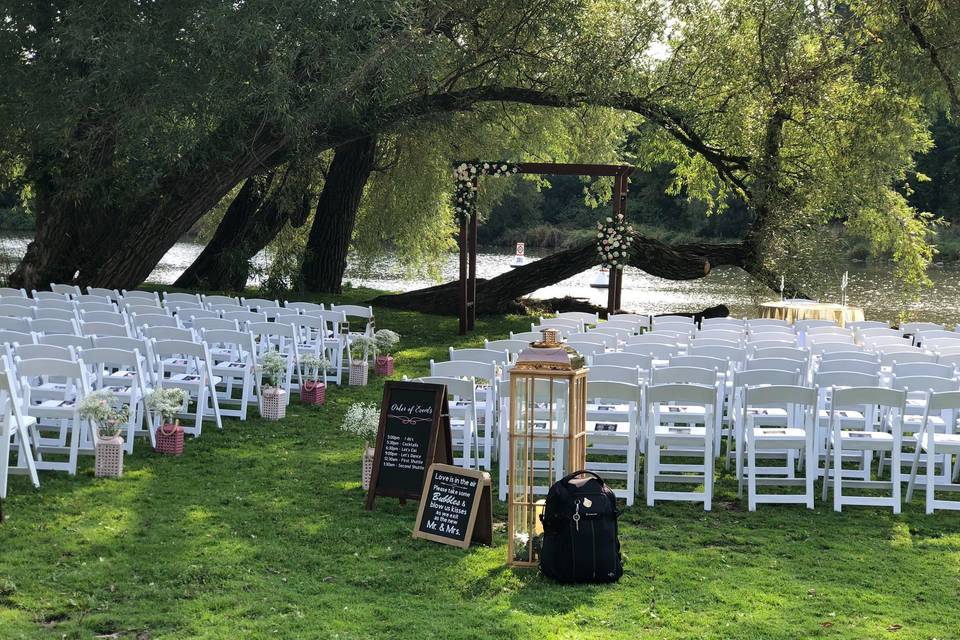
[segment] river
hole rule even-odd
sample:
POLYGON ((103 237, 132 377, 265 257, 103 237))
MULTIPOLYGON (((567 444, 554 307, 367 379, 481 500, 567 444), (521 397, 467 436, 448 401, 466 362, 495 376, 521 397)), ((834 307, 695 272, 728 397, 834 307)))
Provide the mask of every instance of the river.
MULTIPOLYGON (((706 277, 691 281, 673 281, 655 277, 633 268, 626 268, 621 305, 625 309, 641 313, 690 312, 721 304, 727 305, 733 314, 743 316, 755 315, 758 301, 776 297, 771 292, 761 290, 745 272, 734 268, 718 268, 706 277)), ((897 282, 892 279, 889 266, 851 263, 848 303, 864 307, 867 319, 896 320, 898 312, 897 282)), ((920 302, 911 306, 912 315, 919 319, 948 323, 950 328, 960 320, 960 264, 931 266, 930 275, 934 285, 923 292, 920 302)), ((345 279, 354 285, 386 290, 403 291, 428 286, 436 282, 405 272, 395 260, 386 257, 370 272, 361 272, 349 265, 345 279)), ((171 284, 200 252, 203 245, 190 242, 178 242, 164 257, 149 278, 150 283, 171 284)), ((533 293, 538 298, 570 296, 585 298, 598 305, 606 305, 606 291, 589 287, 596 271, 588 271, 533 293)), ((478 255, 478 276, 489 278, 508 271, 512 255, 488 250, 478 255)), ((0 238, 0 253, 14 257, 22 255, 29 237, 7 235, 0 238)), ((458 258, 452 253, 442 266, 442 279, 449 280, 457 278, 458 258)), ((839 301, 839 280, 834 296, 826 295, 823 301, 839 301)), ((535 260, 539 254, 528 252, 529 260, 535 260)))

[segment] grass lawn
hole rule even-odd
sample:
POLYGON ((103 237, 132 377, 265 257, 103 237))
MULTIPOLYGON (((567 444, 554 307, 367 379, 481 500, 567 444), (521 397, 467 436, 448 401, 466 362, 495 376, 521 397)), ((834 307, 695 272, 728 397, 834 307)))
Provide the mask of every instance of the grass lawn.
MULTIPOLYGON (((616 586, 559 587, 531 572, 506 569, 505 508, 495 502, 495 547, 463 550, 410 538, 417 505, 380 498, 375 512, 364 512, 360 480, 361 443, 337 431, 343 413, 353 401, 380 401, 382 379, 374 378, 368 388, 332 388, 325 407, 305 408, 293 403, 284 422, 226 420, 222 433, 209 423, 181 458, 161 458, 139 445, 120 480, 95 480, 91 455, 76 478, 47 471, 37 492, 23 477, 14 477, 5 509, 9 518, 0 528, 0 638, 308 638, 764 638, 960 638, 960 513, 922 515, 922 493, 899 517, 881 509, 851 508, 839 515, 821 503, 813 513, 799 506, 765 506, 748 514, 729 473, 722 474, 712 514, 694 505, 634 506, 620 519, 626 574, 616 586)), ((403 334, 396 376, 426 374, 429 358, 444 359, 449 345, 469 346, 529 326, 527 317, 482 319, 474 338, 456 338, 456 319, 378 310, 377 325, 403 334)), ((370 293, 360 291, 345 296, 358 301, 370 293)))

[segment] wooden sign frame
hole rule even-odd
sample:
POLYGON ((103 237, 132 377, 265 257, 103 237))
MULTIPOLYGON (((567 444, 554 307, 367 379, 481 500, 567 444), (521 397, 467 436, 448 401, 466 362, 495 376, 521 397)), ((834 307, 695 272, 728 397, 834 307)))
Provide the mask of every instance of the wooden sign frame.
POLYGON ((419 538, 466 549, 474 543, 492 546, 492 504, 490 475, 486 472, 444 464, 434 463, 428 468, 414 526, 412 537, 419 538), (421 531, 421 526, 429 496, 429 489, 434 473, 438 471, 460 476, 473 478, 478 481, 476 494, 473 500, 463 541, 444 536, 432 534, 421 531))
POLYGON ((430 466, 434 463, 440 463, 452 465, 453 459, 448 399, 446 385, 401 381, 387 381, 384 385, 384 389, 380 412, 380 420, 376 439, 374 459, 369 488, 365 504, 365 510, 372 510, 377 496, 396 497, 404 504, 406 499, 420 500, 422 488, 412 491, 405 491, 379 486, 381 465, 383 460, 384 441, 390 403, 394 391, 398 389, 418 390, 433 393, 433 417, 427 450, 424 462, 424 473, 428 478, 430 466))

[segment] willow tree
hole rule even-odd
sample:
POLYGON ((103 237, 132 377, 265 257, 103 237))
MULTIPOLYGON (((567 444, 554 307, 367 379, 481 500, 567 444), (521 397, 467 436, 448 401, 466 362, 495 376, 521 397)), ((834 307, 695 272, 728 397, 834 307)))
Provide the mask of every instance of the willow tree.
POLYGON ((37 235, 10 281, 22 286, 41 287, 52 280, 128 288, 141 282, 174 242, 239 183, 303 155, 313 155, 383 131, 404 128, 431 114, 469 109, 482 101, 539 101, 544 92, 584 95, 626 80, 627 62, 640 56, 662 23, 657 0, 618 3, 607 0, 482 0, 457 7, 446 2, 360 0, 346 3, 251 0, 230 3, 196 0, 180 3, 151 3, 15 0, 6 4, 0 28, 0 74, 6 86, 0 106, 1 161, 23 167, 21 183, 32 189, 37 235))
MULTIPOLYGON (((629 91, 590 100, 633 112, 644 120, 633 139, 635 161, 643 167, 666 161, 674 163, 674 187, 709 203, 714 214, 721 214, 728 196, 741 197, 752 213, 751 229, 739 243, 667 246, 645 237, 636 237, 630 250, 630 263, 653 274, 674 279, 699 278, 721 265, 739 266, 769 285, 786 273, 790 290, 802 290, 804 275, 822 268, 823 256, 832 252, 826 231, 840 224, 850 233, 870 237, 875 252, 893 254, 896 274, 910 289, 922 285, 933 252, 928 241, 933 219, 909 207, 903 194, 913 173, 913 156, 929 148, 928 115, 917 84, 890 63, 892 43, 871 30, 871 25, 892 18, 885 8, 867 3, 851 8, 848 3, 792 1, 697 0, 672 4, 671 29, 663 54, 629 91)), ((600 259, 588 243, 478 285, 477 308, 490 311, 502 310, 512 299, 590 267, 600 259)), ((455 307, 454 286, 447 285, 378 299, 381 303, 451 312, 455 307)), ((896 21, 886 22, 892 30, 903 27, 896 21)))

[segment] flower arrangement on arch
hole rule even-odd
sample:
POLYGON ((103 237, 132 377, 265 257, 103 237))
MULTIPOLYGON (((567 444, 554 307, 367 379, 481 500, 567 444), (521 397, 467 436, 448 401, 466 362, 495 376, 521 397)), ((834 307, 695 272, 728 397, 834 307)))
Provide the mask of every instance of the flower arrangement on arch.
POLYGON ((516 164, 505 162, 487 162, 471 161, 458 163, 454 168, 455 187, 454 200, 454 211, 458 217, 468 215, 473 208, 476 197, 476 188, 473 183, 473 178, 482 175, 498 177, 517 173, 519 168, 516 164))
POLYGON ((129 420, 129 405, 121 404, 114 393, 108 389, 102 389, 89 394, 81 400, 78 406, 79 415, 85 419, 90 420, 96 424, 97 433, 100 438, 107 439, 115 438, 121 434, 123 424, 129 420))
POLYGON ((607 217, 605 222, 597 223, 597 241, 596 246, 603 266, 620 270, 627 264, 633 233, 633 227, 627 223, 623 214, 618 214, 612 217, 607 217))

